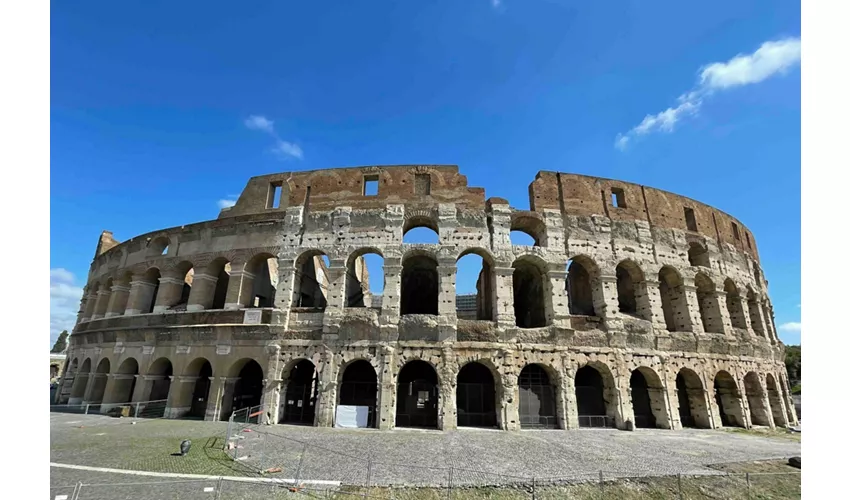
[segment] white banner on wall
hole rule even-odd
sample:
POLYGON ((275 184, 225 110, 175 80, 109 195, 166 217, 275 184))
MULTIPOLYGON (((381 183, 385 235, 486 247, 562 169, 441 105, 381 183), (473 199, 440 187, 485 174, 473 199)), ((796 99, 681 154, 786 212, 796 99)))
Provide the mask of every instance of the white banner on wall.
POLYGON ((335 422, 335 427, 340 428, 364 428, 368 427, 369 406, 360 406, 338 405, 337 408, 335 422))

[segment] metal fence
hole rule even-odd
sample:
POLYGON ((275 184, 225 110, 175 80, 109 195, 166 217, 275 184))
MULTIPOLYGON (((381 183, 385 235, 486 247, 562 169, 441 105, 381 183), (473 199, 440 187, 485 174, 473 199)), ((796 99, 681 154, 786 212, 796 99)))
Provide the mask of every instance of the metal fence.
POLYGON ((135 418, 164 418, 167 404, 167 399, 119 404, 109 404, 107 411, 101 411, 104 405, 100 403, 79 404, 73 405, 66 404, 62 405, 50 405, 50 413, 56 413, 87 414, 105 414, 103 415, 117 414, 119 408, 124 407, 129 407, 128 416, 135 418))

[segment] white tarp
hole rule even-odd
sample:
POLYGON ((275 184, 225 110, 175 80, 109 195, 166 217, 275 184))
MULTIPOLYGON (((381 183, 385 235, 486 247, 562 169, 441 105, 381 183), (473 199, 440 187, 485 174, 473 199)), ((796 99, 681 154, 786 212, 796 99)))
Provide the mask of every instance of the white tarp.
POLYGON ((338 405, 337 408, 335 422, 335 427, 340 428, 365 428, 368 426, 369 406, 360 406, 338 405))

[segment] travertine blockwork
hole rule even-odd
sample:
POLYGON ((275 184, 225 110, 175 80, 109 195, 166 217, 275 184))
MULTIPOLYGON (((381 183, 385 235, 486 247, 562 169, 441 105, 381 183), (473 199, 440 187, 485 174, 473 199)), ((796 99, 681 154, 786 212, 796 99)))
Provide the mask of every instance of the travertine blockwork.
POLYGON ((359 424, 381 428, 483 426, 510 430, 533 427, 572 428, 585 426, 646 427, 788 425, 796 422, 782 355, 753 234, 736 219, 707 205, 664 191, 619 181, 541 171, 529 187, 531 210, 516 210, 501 198, 486 199, 482 188, 470 188, 455 166, 417 165, 364 167, 275 174, 251 178, 234 207, 222 210, 217 220, 156 231, 119 243, 106 231, 99 240, 72 339, 58 401, 101 403, 101 411, 115 405, 164 399, 169 417, 227 418, 234 410, 262 405, 266 421, 330 426, 344 423, 337 408, 355 406, 363 415, 359 424), (471 252, 483 257, 474 319, 458 319, 455 301, 456 261, 471 252), (362 255, 373 252, 384 258, 384 296, 373 301, 362 255), (439 236, 439 244, 405 244, 403 234, 415 227, 431 227, 439 236), (535 240, 534 246, 512 245, 510 231, 524 231, 535 240))

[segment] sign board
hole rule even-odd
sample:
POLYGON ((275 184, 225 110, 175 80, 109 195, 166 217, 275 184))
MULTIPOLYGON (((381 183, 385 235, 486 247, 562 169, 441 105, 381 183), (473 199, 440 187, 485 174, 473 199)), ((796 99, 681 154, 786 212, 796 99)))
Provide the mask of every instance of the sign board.
POLYGON ((364 406, 338 405, 337 408, 335 422, 335 427, 340 428, 364 428, 368 427, 368 420, 370 407, 364 406))
POLYGON ((231 345, 217 345, 216 348, 216 354, 219 355, 226 355, 230 354, 231 349, 231 345))
POLYGON ((244 313, 243 324, 261 324, 262 318, 262 310, 258 309, 247 309, 244 313))

